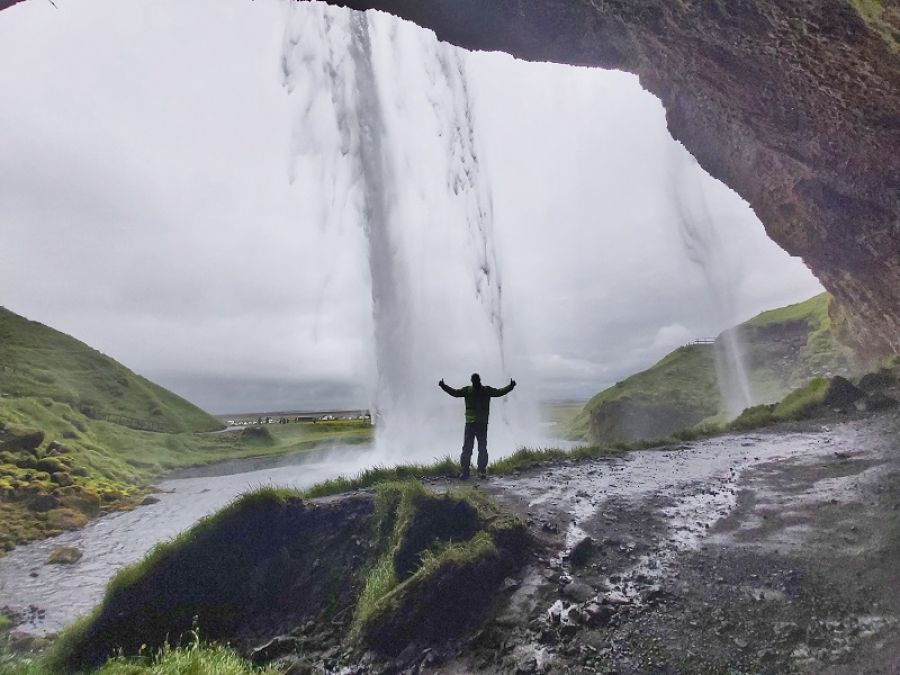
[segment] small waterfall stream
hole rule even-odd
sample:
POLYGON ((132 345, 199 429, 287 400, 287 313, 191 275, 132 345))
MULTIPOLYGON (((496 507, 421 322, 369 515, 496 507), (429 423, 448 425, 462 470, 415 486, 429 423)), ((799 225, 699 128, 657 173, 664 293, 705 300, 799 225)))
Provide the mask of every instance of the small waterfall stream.
MULTIPOLYGON (((723 245, 718 225, 711 217, 696 161, 686 150, 678 146, 671 154, 672 195, 682 241, 687 258, 701 273, 709 293, 711 317, 714 326, 730 326, 737 323, 736 309, 734 262, 728 255, 723 245)), ((715 368, 721 396, 728 418, 734 418, 754 402, 746 367, 742 341, 737 328, 731 328, 721 333, 715 341, 715 368)))

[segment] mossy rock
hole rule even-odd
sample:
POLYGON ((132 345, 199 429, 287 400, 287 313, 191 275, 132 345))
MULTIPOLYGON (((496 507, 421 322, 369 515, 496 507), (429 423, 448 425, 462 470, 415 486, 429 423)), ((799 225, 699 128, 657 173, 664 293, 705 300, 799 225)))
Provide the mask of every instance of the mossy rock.
POLYGON ((77 548, 70 546, 60 546, 52 551, 45 562, 48 566, 52 564, 59 565, 70 565, 76 563, 83 557, 83 553, 77 548))
POLYGON ((51 475, 58 472, 64 471, 66 468, 64 464, 58 459, 54 457, 45 457, 38 460, 35 468, 39 470, 44 471, 51 475))
POLYGON ((51 473, 51 480, 55 483, 61 487, 65 487, 72 486, 74 482, 71 476, 68 472, 64 471, 59 471, 51 473))
POLYGON ((44 433, 39 430, 17 430, 8 426, 0 436, 0 450, 5 450, 14 451, 19 450, 33 452, 44 442, 44 433))
POLYGON ((393 554, 393 564, 399 578, 403 579, 411 575, 420 567, 422 554, 436 544, 453 541, 465 541, 471 539, 481 528, 476 509, 463 499, 457 499, 447 496, 423 495, 415 498, 416 503, 409 521, 405 525, 401 538, 393 554))
POLYGON ((397 654, 411 644, 431 644, 452 639, 480 621, 493 604, 502 581, 519 566, 529 543, 527 531, 520 519, 475 490, 463 490, 437 495, 426 490, 416 481, 381 486, 379 498, 389 503, 399 495, 399 503, 393 503, 393 534, 385 532, 385 521, 380 522, 381 537, 388 536, 394 543, 392 549, 373 566, 364 592, 360 597, 354 622, 354 636, 365 648, 391 655, 397 654), (414 568, 409 567, 413 559, 417 559, 414 568), (450 522, 453 517, 459 518, 455 524, 450 522))
POLYGON ((58 497, 60 505, 65 507, 82 513, 88 517, 93 518, 99 515, 101 510, 101 504, 99 496, 95 493, 85 488, 75 485, 62 488, 58 491, 58 497))
POLYGON ((427 644, 442 642, 458 636, 483 617, 494 601, 496 590, 509 570, 508 562, 494 544, 489 535, 482 533, 469 542, 457 545, 452 551, 437 555, 434 563, 427 563, 404 583, 396 587, 380 600, 376 608, 359 628, 359 637, 366 646, 382 653, 395 655, 412 643, 427 644))
POLYGON ((67 531, 81 529, 87 522, 87 517, 82 513, 66 507, 62 507, 51 510, 47 512, 47 525, 53 530, 67 531))
POLYGON ((441 641, 460 635, 487 616, 502 587, 502 580, 522 564, 529 540, 523 522, 473 490, 440 495, 427 492, 416 480, 386 490, 345 496, 319 504, 308 504, 292 492, 265 490, 250 494, 149 554, 145 560, 123 571, 109 584, 104 602, 91 616, 67 631, 58 641, 47 661, 53 672, 93 668, 117 652, 127 657, 179 640, 198 623, 206 639, 257 646, 295 627, 313 622, 358 640, 359 647, 393 654, 411 644, 441 641), (415 566, 401 579, 394 569, 395 559, 404 568, 414 559, 415 566), (386 573, 384 585, 370 583, 378 570, 386 573), (368 613, 361 617, 360 604, 366 597, 368 613), (467 540, 444 539, 469 535, 467 540), (462 523, 449 522, 455 514, 462 523))

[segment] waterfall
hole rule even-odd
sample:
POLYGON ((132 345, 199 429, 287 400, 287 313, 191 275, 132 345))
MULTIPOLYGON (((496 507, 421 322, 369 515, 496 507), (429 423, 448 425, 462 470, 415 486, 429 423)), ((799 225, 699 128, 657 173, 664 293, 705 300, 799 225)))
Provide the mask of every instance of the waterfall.
MULTIPOLYGON (((711 217, 703 187, 700 181, 701 171, 695 159, 680 145, 675 145, 671 157, 671 185, 680 234, 688 260, 700 270, 709 294, 712 319, 716 326, 733 326, 737 321, 733 266, 722 243, 717 225, 711 217)), ((724 331, 718 336, 714 345, 716 374, 722 400, 728 417, 733 419, 744 409, 754 403, 746 367, 742 340, 738 328, 734 327, 724 331)))
MULTIPOLYGON (((374 370, 371 392, 378 447, 387 458, 427 458, 456 451, 461 430, 460 410, 451 419, 436 383, 442 376, 457 387, 467 383, 469 372, 481 369, 487 379, 506 379, 502 287, 492 231, 493 221, 490 187, 482 171, 463 52, 438 42, 433 35, 378 13, 351 12, 318 3, 288 3, 282 63, 284 85, 296 106, 289 176, 307 204, 304 213, 326 229, 357 225, 365 238, 371 287, 374 370), (433 252, 453 251, 454 264, 445 270, 432 264, 433 252)), ((503 405, 493 417, 509 422, 503 405)))

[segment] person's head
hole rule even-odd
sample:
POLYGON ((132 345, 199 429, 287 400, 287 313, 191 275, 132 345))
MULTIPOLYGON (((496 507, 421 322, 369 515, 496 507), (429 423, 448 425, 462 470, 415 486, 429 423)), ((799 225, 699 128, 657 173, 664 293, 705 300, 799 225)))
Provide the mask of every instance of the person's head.
POLYGON ((481 387, 481 379, 479 374, 474 372, 471 376, 471 381, 473 386, 477 388, 481 387))

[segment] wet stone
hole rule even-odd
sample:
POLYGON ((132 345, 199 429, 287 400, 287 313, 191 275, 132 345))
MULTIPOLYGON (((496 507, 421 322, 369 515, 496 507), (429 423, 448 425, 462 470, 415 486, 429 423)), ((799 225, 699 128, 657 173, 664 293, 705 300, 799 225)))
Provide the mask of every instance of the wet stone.
POLYGON ((503 586, 505 590, 512 590, 517 588, 521 585, 519 581, 510 577, 506 577, 503 582, 503 586))
POLYGON ((572 638, 576 634, 578 630, 578 626, 573 623, 562 623, 559 628, 559 634, 562 639, 568 639, 572 638))
POLYGON ((79 549, 69 546, 60 546, 55 549, 46 560, 45 564, 63 564, 67 565, 76 563, 82 558, 83 554, 79 549))
POLYGON ((572 564, 579 567, 586 565, 589 561, 595 550, 594 540, 590 536, 586 536, 573 547, 569 554, 569 559, 572 564))
POLYGON ((595 596, 595 590, 590 585, 578 581, 574 581, 562 587, 561 594, 565 597, 579 603, 588 601, 595 596))
POLYGON ((266 662, 285 655, 297 652, 302 646, 302 642, 297 638, 290 636, 276 636, 275 638, 255 649, 250 653, 250 661, 257 664, 266 662))

